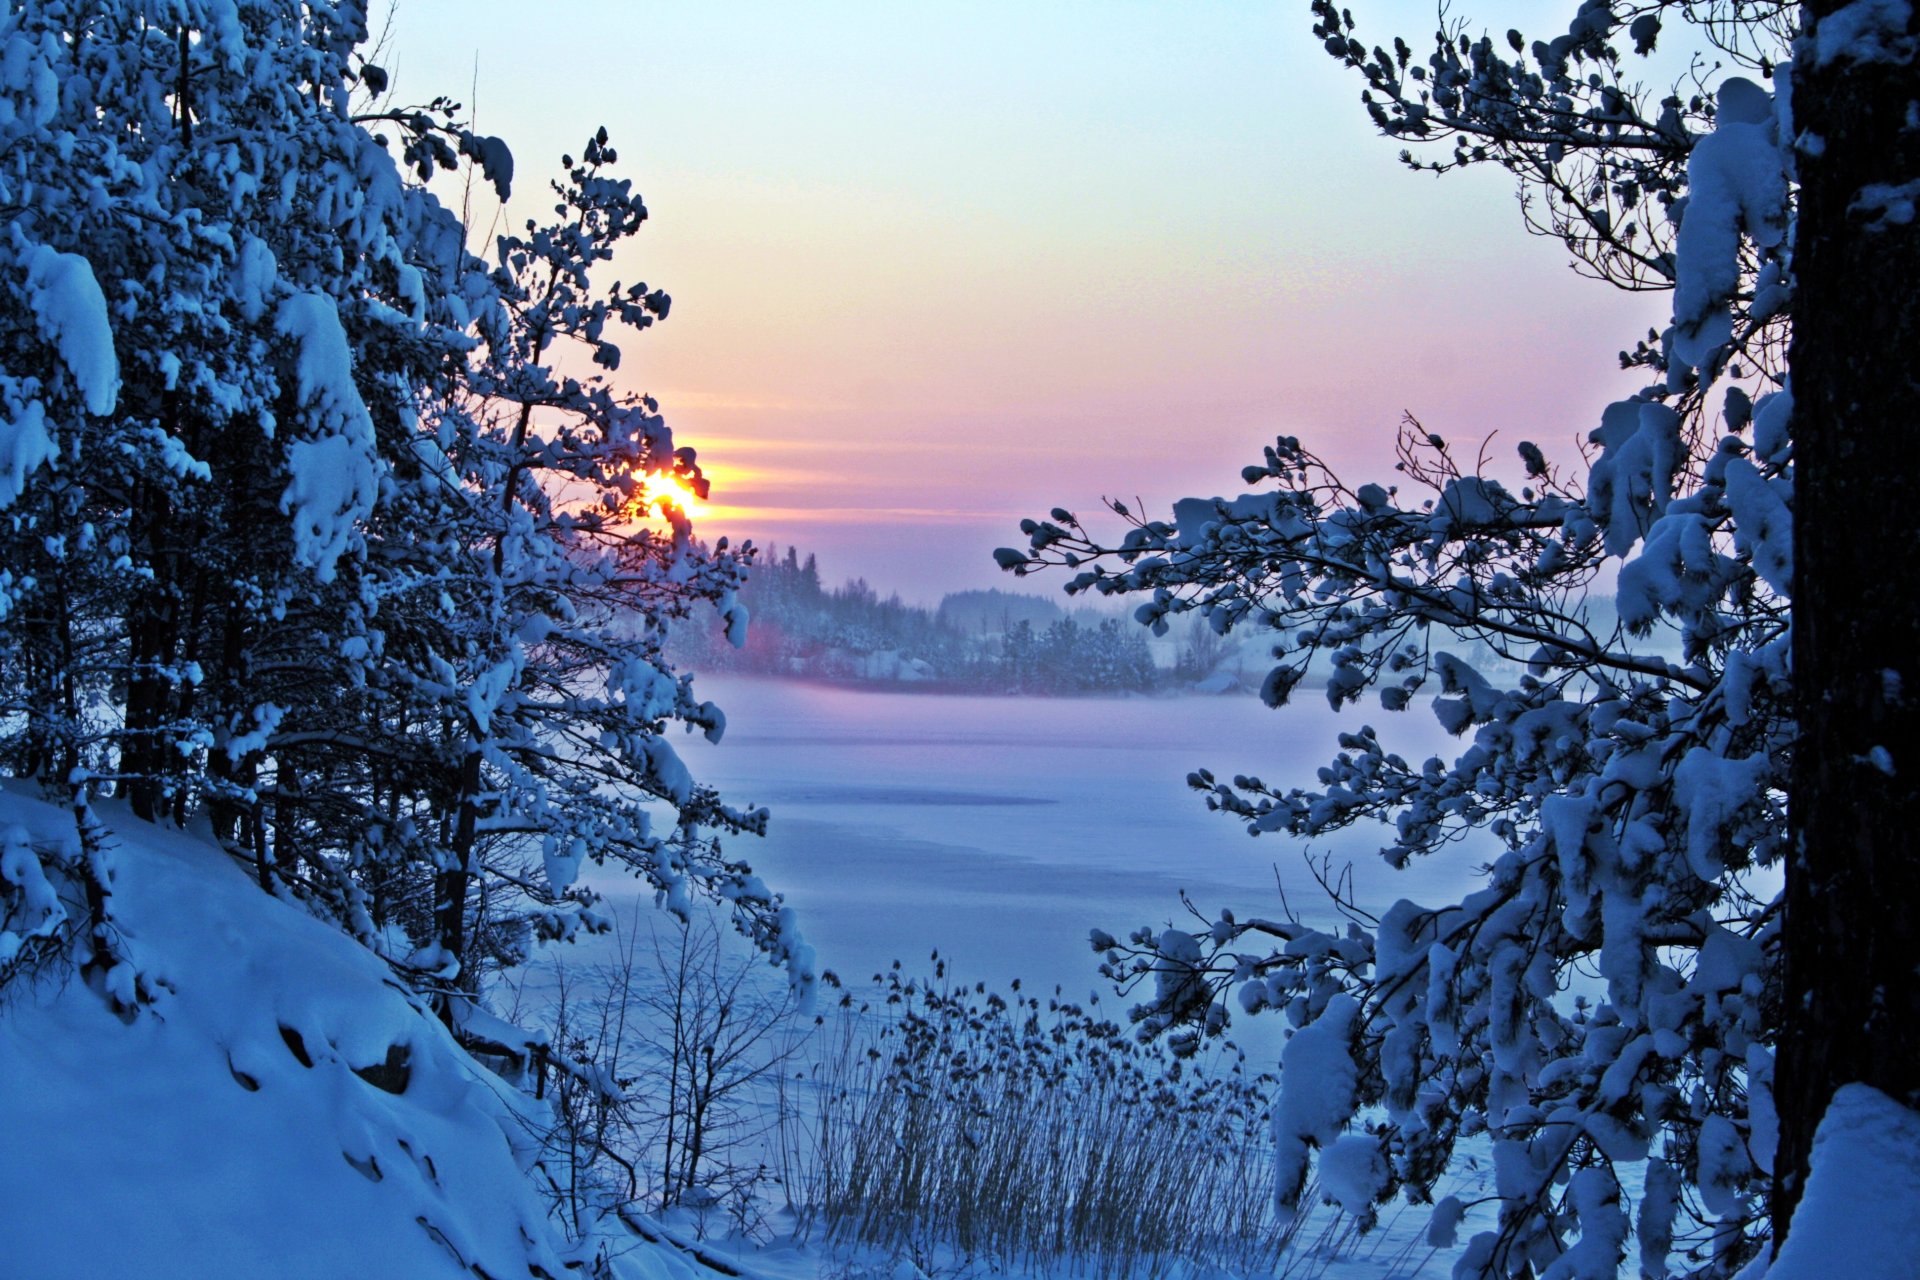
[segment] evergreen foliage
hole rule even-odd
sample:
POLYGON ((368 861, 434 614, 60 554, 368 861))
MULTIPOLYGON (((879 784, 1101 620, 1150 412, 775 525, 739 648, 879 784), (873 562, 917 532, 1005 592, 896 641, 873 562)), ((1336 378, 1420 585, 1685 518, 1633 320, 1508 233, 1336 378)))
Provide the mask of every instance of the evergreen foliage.
MULTIPOLYGON (((1264 624, 1279 636, 1263 699, 1284 705, 1317 657, 1332 664, 1326 694, 1336 710, 1372 694, 1387 714, 1427 707, 1468 744, 1455 759, 1403 760, 1358 722, 1310 787, 1197 771, 1190 780, 1211 806, 1259 832, 1309 839, 1361 822, 1387 823, 1380 855, 1391 865, 1485 849, 1483 886, 1454 903, 1397 902, 1376 918, 1335 888, 1341 928, 1221 911, 1209 928, 1094 935, 1115 980, 1154 984, 1134 1018, 1190 1047, 1240 1014, 1277 1010, 1292 1023, 1274 1129, 1283 1203, 1307 1194, 1309 1168, 1366 1169, 1358 1201, 1428 1200, 1467 1140, 1492 1142, 1499 1225, 1468 1242, 1455 1275, 1611 1278, 1623 1264, 1649 1274, 1731 1275, 1784 1232, 1813 1130, 1837 1082, 1865 1078, 1914 1105, 1912 948, 1891 938, 1868 884, 1910 902, 1911 806, 1874 809, 1873 834, 1816 838, 1794 859, 1787 800, 1802 715, 1833 687, 1861 691, 1860 718, 1835 732, 1817 791, 1793 803, 1852 808, 1853 776, 1877 796, 1898 792, 1891 748, 1870 736, 1898 703, 1916 615, 1909 588, 1855 558, 1828 590, 1877 593, 1833 601, 1832 617, 1874 614, 1872 660, 1809 663, 1793 624, 1795 491, 1799 353, 1813 328, 1837 351, 1859 345, 1838 309, 1799 313, 1797 299, 1873 287, 1860 273, 1811 286, 1796 268, 1853 251, 1911 262, 1912 221, 1829 220, 1814 241, 1795 208, 1911 181, 1913 125, 1838 188, 1808 187, 1826 140, 1800 132, 1801 84, 1879 78, 1878 119, 1891 130, 1911 87, 1912 15, 1846 5, 1805 31, 1787 6, 1582 3, 1563 36, 1475 38, 1448 18, 1423 58, 1405 41, 1368 49, 1350 11, 1315 0, 1316 37, 1366 82, 1365 107, 1416 170, 1498 163, 1520 179, 1528 229, 1562 239, 1580 269, 1623 288, 1672 290, 1672 322, 1621 356, 1649 381, 1603 413, 1571 468, 1524 441, 1516 488, 1409 416, 1401 427, 1397 483, 1349 483, 1289 436, 1243 472, 1244 496, 1183 500, 1159 520, 1111 503, 1120 535, 1097 534, 1065 509, 1022 524, 1029 545, 997 553, 1013 573, 1065 566, 1069 591, 1142 596, 1136 617, 1155 628, 1196 612, 1222 631, 1264 624), (1806 991, 1875 991, 1887 1011, 1852 1000, 1857 1055, 1776 1099, 1776 1075, 1826 1057, 1814 996, 1788 1001, 1782 968, 1806 991), (1632 82, 1634 58, 1652 51, 1664 29, 1707 50, 1673 92, 1652 98, 1632 82), (1810 882, 1834 886, 1819 908, 1823 942, 1787 943, 1810 882), (1491 680, 1451 650, 1478 642, 1513 664, 1491 680), (1588 607, 1589 587, 1617 577, 1617 610, 1588 607), (1814 952, 1861 956, 1859 974, 1814 952)), ((1876 474, 1847 473, 1883 496, 1899 466, 1883 449, 1876 474)), ((1859 548, 1859 529, 1829 522, 1817 538, 1859 548)), ((1441 1205, 1434 1238, 1450 1237, 1459 1206, 1441 1205)), ((1842 381, 1822 390, 1858 405, 1864 392, 1842 381)), ((1909 292, 1886 310, 1912 332, 1909 292)))
MULTIPOLYGON (((693 450, 677 447, 654 402, 570 369, 618 367, 623 338, 667 316, 665 292, 602 279, 611 254, 647 217, 602 129, 554 185, 553 221, 498 238, 490 261, 468 251, 466 227, 423 184, 467 159, 504 199, 514 176, 506 144, 463 127, 457 103, 393 106, 384 71, 360 57, 367 16, 359 3, 81 4, 35 0, 0 22, 0 203, 8 207, 0 317, 0 751, 12 772, 67 796, 85 838, 91 798, 110 791, 149 821, 204 820, 268 891, 304 898, 438 995, 451 1022, 486 964, 523 958, 530 939, 601 927, 576 877, 583 857, 626 865, 679 910, 697 893, 727 900, 741 929, 808 982, 807 954, 775 896, 720 848, 722 835, 761 828, 764 811, 733 808, 688 776, 665 736, 675 724, 718 737, 725 721, 662 656, 667 620, 710 604, 744 631, 733 597, 752 551, 700 543, 650 477, 705 490, 693 450)), ((119 970, 108 857, 53 870, 87 884, 89 969, 119 970)))
POLYGON ((1011 630, 1015 623, 1023 620, 1036 627, 1043 627, 1063 617, 1064 613, 1054 601, 1046 597, 991 589, 955 592, 944 595, 936 612, 942 621, 966 632, 978 634, 1003 634, 1011 630))

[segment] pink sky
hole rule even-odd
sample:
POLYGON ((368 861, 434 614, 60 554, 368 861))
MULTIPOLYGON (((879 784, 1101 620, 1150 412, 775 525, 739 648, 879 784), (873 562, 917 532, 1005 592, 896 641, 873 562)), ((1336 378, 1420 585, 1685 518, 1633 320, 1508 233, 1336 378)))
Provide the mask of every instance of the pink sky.
MULTIPOLYGON (((701 531, 815 549, 831 579, 857 575, 926 603, 953 588, 1013 584, 990 565, 992 547, 1018 542, 1017 519, 1061 504, 1088 513, 1108 494, 1164 506, 1181 495, 1237 492, 1237 473, 1275 433, 1296 434, 1355 474, 1383 474, 1402 409, 1460 444, 1498 430, 1497 454, 1526 437, 1566 456, 1606 402, 1632 389, 1613 358, 1658 316, 1659 300, 1627 297, 1572 275, 1557 244, 1523 235, 1509 182, 1494 169, 1438 180, 1404 171, 1358 107, 1358 85, 1313 42, 1303 6, 1175 3, 654 4, 403 0, 384 55, 407 101, 443 92, 473 101, 479 126, 514 145, 520 175, 511 217, 538 211, 552 160, 604 122, 653 215, 622 273, 673 293, 672 318, 630 345, 619 378, 658 397, 679 438, 697 447, 716 484, 701 531)), ((1431 29, 1432 8, 1398 1, 1358 12, 1371 39, 1431 29)))

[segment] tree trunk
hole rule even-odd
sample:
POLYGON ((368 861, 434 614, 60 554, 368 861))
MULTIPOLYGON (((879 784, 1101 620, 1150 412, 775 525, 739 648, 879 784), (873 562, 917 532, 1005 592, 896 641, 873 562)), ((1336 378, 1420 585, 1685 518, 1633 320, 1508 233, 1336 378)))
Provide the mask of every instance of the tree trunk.
MULTIPOLYGON (((123 730, 120 736, 120 770, 124 792, 136 817, 151 823, 164 818, 171 779, 181 770, 170 728, 176 719, 175 688, 172 672, 181 638, 183 585, 181 578, 180 534, 168 484, 149 480, 136 484, 130 526, 136 562, 148 572, 145 582, 134 590, 127 617, 129 663, 123 730)), ((180 425, 178 397, 170 391, 162 396, 161 425, 177 437, 180 425)))
MULTIPOLYGON (((467 947, 466 902, 471 879, 480 803, 479 791, 482 778, 482 757, 478 749, 471 747, 464 753, 460 770, 457 819, 450 850, 451 862, 437 873, 435 889, 437 942, 449 954, 462 962, 462 973, 453 981, 464 984, 470 980, 464 965, 467 947)), ((453 1001, 444 990, 437 1001, 440 1017, 451 1028, 453 1024, 453 1001)))
MULTIPOLYGON (((1920 915, 1920 753, 1914 752, 1912 703, 1920 692, 1920 528, 1912 508, 1920 402, 1913 362, 1920 340, 1914 289, 1920 278, 1920 232, 1911 211, 1880 217, 1862 201, 1863 189, 1920 178, 1920 132, 1906 122, 1917 84, 1911 63, 1832 60, 1820 67, 1806 41, 1792 74, 1801 192, 1793 252, 1797 284, 1791 357, 1795 444, 1796 564, 1793 649, 1799 733, 1791 774, 1794 845, 1786 877, 1784 1011, 1776 1084, 1781 1129, 1772 1205, 1775 1246, 1783 1241, 1804 1186, 1813 1134, 1836 1088, 1861 1081, 1910 1106, 1920 1102, 1920 941, 1911 922, 1920 915)), ((1803 12, 1809 26, 1842 6, 1835 0, 1813 0, 1803 12)))
POLYGON ((266 751, 252 751, 235 760, 228 752, 235 730, 250 720, 264 683, 253 678, 253 649, 260 636, 259 612, 244 601, 247 586, 266 598, 275 574, 272 543, 262 548, 275 524, 272 482, 254 463, 252 446, 256 425, 229 423, 207 449, 220 483, 228 530, 218 566, 200 565, 199 585, 216 598, 209 606, 213 619, 204 628, 209 637, 217 627, 219 642, 218 660, 211 675, 210 706, 203 719, 211 721, 215 744, 207 754, 208 808, 215 834, 231 851, 252 848, 261 888, 271 890, 271 878, 258 801, 248 804, 237 798, 254 788, 266 751), (223 595, 218 586, 223 577, 228 587, 223 595))
POLYGON ((137 591, 129 614, 129 667, 124 729, 121 738, 121 771, 134 814, 147 822, 160 820, 172 745, 166 730, 171 721, 173 685, 169 675, 177 632, 171 582, 159 556, 152 557, 156 579, 137 591))

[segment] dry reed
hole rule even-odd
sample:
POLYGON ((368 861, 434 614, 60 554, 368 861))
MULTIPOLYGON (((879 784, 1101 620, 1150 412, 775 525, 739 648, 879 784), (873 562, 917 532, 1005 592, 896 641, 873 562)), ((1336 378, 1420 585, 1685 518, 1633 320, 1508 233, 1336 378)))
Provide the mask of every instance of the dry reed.
POLYGON ((1201 1265, 1270 1275, 1299 1224, 1273 1212, 1266 1109, 1272 1078, 1246 1075, 1236 1051, 1209 1062, 1171 1058, 1156 1046, 1140 1044, 1096 1008, 1013 993, 1011 1000, 975 987, 907 980, 896 966, 865 1005, 850 997, 822 1024, 807 1069, 786 1076, 779 1105, 783 1180, 803 1231, 818 1230, 831 1245, 872 1248, 909 1257, 971 1260, 1093 1277, 1154 1276, 1201 1265))

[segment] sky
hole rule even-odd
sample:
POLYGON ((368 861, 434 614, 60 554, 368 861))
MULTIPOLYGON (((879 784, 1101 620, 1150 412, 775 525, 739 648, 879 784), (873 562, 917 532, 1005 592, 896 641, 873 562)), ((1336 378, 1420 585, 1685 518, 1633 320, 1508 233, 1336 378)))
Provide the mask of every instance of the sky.
MULTIPOLYGON (((545 212, 545 180, 603 123, 651 215, 617 274, 670 292, 671 317, 627 344, 618 383, 658 397, 679 443, 694 445, 714 487, 698 531, 815 550, 830 581, 856 576, 925 604, 956 588, 1017 585, 991 565, 993 547, 1020 543, 1018 520, 1062 505, 1086 516, 1110 495, 1163 511, 1176 497, 1240 492, 1238 474, 1276 434, 1296 435, 1353 479, 1389 478, 1394 431, 1405 410, 1461 448, 1489 436, 1502 458, 1523 438, 1567 458, 1607 402, 1635 389, 1615 357, 1659 318, 1659 303, 1574 276, 1558 243, 1525 235, 1509 178, 1491 167, 1443 178, 1407 172, 1361 110, 1358 79, 1318 48, 1306 4, 1157 2, 643 3, 638 0, 399 0, 379 53, 403 102, 447 94, 467 103, 477 129, 504 137, 517 155, 514 221, 545 212)), ((1393 0, 1355 10, 1369 43, 1432 30, 1433 6, 1393 0)), ((1502 3, 1488 22, 1544 34, 1554 5, 1502 3)))

